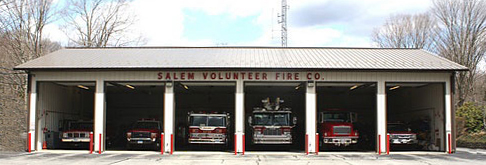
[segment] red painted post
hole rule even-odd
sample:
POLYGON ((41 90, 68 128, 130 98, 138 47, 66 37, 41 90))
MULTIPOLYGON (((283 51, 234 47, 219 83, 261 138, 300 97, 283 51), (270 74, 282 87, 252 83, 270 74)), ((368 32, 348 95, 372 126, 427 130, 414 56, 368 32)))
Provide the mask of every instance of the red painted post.
POLYGON ((316 146, 315 149, 315 154, 318 155, 319 149, 319 133, 316 133, 315 146, 316 146))
POLYGON ((165 146, 164 141, 164 133, 161 133, 160 143, 161 151, 161 155, 165 154, 164 153, 164 144, 165 146))
POLYGON ((387 142, 386 140, 387 146, 387 155, 389 155, 390 147, 390 134, 387 134, 387 142))
POLYGON ((92 154, 93 150, 93 141, 94 143, 93 138, 93 132, 90 132, 89 137, 90 137, 90 141, 89 146, 90 144, 89 151, 90 149, 90 154, 92 154))
POLYGON ((98 152, 100 155, 102 151, 100 150, 102 150, 101 147, 102 147, 101 143, 102 139, 100 138, 102 138, 102 134, 99 134, 99 148, 98 152))
POLYGON ((308 155, 309 154, 308 149, 308 134, 306 134, 305 137, 305 146, 306 144, 305 149, 306 155, 308 155))
POLYGON ((170 155, 174 154, 173 153, 173 134, 171 134, 171 144, 170 155))
POLYGON ((28 152, 31 153, 31 133, 28 133, 28 152))
POLYGON ((452 153, 451 140, 451 135, 449 132, 448 137, 448 151, 450 155, 452 153))
POLYGON ((381 154, 381 136, 379 133, 378 138, 378 148, 379 146, 378 150, 380 156, 381 154))
POLYGON ((243 144, 242 148, 243 146, 242 155, 246 154, 245 153, 245 135, 243 132, 242 136, 242 140, 243 144))
POLYGON ((237 155, 237 135, 235 132, 234 137, 234 155, 237 155))

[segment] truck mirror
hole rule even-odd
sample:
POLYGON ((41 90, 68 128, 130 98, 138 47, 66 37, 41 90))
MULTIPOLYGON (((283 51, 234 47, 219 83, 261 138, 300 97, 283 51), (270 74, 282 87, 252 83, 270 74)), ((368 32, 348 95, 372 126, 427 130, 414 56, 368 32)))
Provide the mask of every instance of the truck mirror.
POLYGON ((357 113, 351 113, 351 122, 353 123, 357 122, 357 113))
POLYGON ((296 125, 297 123, 297 117, 293 117, 293 125, 296 125))
POLYGON ((251 127, 252 124, 252 117, 250 115, 248 118, 248 122, 251 127))

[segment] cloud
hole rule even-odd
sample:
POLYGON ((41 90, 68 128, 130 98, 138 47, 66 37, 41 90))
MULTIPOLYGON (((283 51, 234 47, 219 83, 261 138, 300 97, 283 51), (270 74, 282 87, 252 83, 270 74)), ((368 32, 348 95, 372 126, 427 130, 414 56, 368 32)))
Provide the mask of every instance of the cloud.
MULTIPOLYGON (((239 1, 217 0, 182 0, 178 1, 170 0, 132 0, 131 5, 131 11, 139 18, 133 29, 133 34, 142 34, 147 40, 147 46, 213 46, 222 41, 216 41, 212 38, 200 39, 195 40, 184 34, 186 19, 199 19, 195 17, 186 15, 186 11, 200 11, 215 18, 225 16, 237 20, 244 18, 257 18, 252 22, 263 32, 252 38, 258 38, 253 41, 231 43, 227 46, 280 46, 280 27, 277 16, 281 9, 281 0, 251 0, 239 1)), ((373 28, 378 27, 392 14, 401 13, 416 13, 426 11, 431 5, 431 0, 365 0, 287 0, 290 7, 288 14, 288 32, 289 46, 370 46, 369 37, 373 28)), ((46 27, 54 40, 63 40, 62 34, 53 25, 46 27)), ((230 36, 235 34, 220 34, 230 36)))

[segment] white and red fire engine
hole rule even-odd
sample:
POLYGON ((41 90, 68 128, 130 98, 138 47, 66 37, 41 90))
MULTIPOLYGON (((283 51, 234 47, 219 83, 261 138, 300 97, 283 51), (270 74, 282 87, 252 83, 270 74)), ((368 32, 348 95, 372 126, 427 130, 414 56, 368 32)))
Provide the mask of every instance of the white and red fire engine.
POLYGON ((228 134, 230 114, 228 113, 220 113, 212 112, 214 113, 198 112, 188 112, 188 120, 189 126, 188 133, 189 131, 188 138, 188 144, 228 144, 228 134))
POLYGON ((292 117, 292 113, 291 108, 284 108, 279 105, 285 101, 277 97, 274 102, 271 102, 269 98, 262 100, 263 107, 255 107, 251 115, 248 119, 250 125, 252 130, 252 140, 253 144, 292 144, 292 138, 293 140, 292 131, 297 122, 297 117, 292 117))

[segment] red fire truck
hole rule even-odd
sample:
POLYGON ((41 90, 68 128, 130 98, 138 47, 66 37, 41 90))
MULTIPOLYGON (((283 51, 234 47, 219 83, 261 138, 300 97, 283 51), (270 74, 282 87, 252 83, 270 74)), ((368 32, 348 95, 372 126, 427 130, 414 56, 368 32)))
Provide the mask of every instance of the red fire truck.
POLYGON ((333 110, 327 110, 319 113, 319 118, 318 131, 321 136, 320 141, 320 147, 325 144, 345 147, 357 143, 359 136, 357 131, 354 125, 357 119, 357 113, 350 112, 343 110, 331 109, 333 110))
POLYGON ((162 128, 160 122, 154 119, 141 119, 134 123, 130 130, 128 130, 126 134, 127 140, 127 148, 129 149, 137 147, 151 147, 155 149, 156 149, 161 146, 160 145, 160 136, 162 128))
POLYGON ((189 126, 188 133, 189 131, 188 138, 188 144, 228 144, 228 130, 230 127, 229 123, 230 115, 229 113, 220 113, 192 112, 188 112, 188 120, 189 126))
POLYGON ((271 102, 269 98, 262 100, 263 107, 255 107, 251 115, 248 119, 248 123, 249 123, 252 129, 252 140, 253 144, 292 144, 292 140, 293 138, 292 133, 297 121, 297 117, 292 117, 292 113, 291 108, 284 108, 279 105, 285 101, 277 97, 274 102, 271 102))

